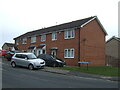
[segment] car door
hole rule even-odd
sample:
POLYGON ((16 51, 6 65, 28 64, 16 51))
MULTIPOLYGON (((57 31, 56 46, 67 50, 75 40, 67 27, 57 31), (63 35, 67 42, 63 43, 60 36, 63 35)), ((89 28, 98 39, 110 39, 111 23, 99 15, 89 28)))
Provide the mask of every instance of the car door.
POLYGON ((46 57, 46 62, 48 66, 52 66, 54 62, 54 61, 50 55, 46 55, 45 59, 46 57))
POLYGON ((14 58, 13 58, 16 64, 17 65, 21 66, 21 54, 16 54, 14 58))
POLYGON ((0 56, 2 56, 2 51, 0 49, 0 56))
POLYGON ((21 65, 22 66, 27 67, 29 62, 27 58, 27 55, 23 55, 22 53, 21 59, 21 63, 20 61, 21 65))

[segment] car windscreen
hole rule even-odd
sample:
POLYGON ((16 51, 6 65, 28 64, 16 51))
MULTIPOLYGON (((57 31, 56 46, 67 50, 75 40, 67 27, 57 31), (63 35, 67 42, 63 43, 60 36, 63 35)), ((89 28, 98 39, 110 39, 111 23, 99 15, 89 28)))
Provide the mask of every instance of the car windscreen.
POLYGON ((14 51, 9 51, 6 53, 14 53, 14 51))
POLYGON ((28 54, 27 57, 29 59, 36 59, 37 57, 33 54, 28 54))
POLYGON ((55 61, 55 58, 51 57, 53 56, 47 55, 46 54, 46 59, 49 60, 55 61))

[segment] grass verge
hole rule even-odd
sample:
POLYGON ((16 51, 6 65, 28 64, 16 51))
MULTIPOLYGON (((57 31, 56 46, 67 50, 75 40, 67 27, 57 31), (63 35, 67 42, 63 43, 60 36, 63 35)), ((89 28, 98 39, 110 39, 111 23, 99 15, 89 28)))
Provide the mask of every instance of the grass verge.
POLYGON ((107 76, 118 77, 119 76, 120 78, 120 71, 119 73, 120 68, 107 66, 90 66, 89 65, 88 70, 86 66, 78 67, 73 67, 68 66, 64 67, 57 67, 57 68, 65 70, 75 71, 87 73, 92 74, 102 75, 107 76))

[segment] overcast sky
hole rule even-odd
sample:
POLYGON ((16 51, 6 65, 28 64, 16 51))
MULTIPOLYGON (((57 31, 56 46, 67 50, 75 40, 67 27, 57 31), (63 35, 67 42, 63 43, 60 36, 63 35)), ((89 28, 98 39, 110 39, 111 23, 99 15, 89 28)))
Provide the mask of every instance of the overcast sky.
POLYGON ((4 43, 7 42, 12 43, 14 42, 13 38, 14 38, 29 31, 40 29, 44 27, 47 27, 56 25, 81 19, 86 18, 92 16, 97 16, 100 21, 108 34, 109 35, 105 38, 108 39, 113 36, 118 36, 118 1, 120 0, 0 0, 0 49, 4 43))

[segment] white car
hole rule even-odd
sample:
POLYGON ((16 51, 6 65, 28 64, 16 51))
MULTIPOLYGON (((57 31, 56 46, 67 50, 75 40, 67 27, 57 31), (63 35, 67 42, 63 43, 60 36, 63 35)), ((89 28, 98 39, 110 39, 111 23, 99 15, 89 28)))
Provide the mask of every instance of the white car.
POLYGON ((20 66, 27 67, 31 70, 33 70, 35 68, 43 68, 45 65, 45 61, 42 59, 38 58, 32 53, 15 53, 12 58, 11 61, 12 68, 13 67, 20 66))

